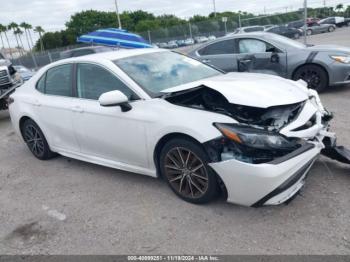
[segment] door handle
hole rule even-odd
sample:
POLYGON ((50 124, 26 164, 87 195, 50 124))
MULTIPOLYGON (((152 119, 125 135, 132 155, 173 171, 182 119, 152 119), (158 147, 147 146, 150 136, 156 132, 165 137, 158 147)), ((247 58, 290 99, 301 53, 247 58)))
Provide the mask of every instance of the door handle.
POLYGON ((82 108, 79 106, 74 106, 70 109, 74 112, 76 112, 80 113, 84 112, 83 108, 82 108))
POLYGON ((243 59, 239 60, 241 63, 249 63, 253 60, 249 59, 243 59))
POLYGON ((205 59, 201 61, 204 63, 210 63, 212 61, 209 59, 205 59))

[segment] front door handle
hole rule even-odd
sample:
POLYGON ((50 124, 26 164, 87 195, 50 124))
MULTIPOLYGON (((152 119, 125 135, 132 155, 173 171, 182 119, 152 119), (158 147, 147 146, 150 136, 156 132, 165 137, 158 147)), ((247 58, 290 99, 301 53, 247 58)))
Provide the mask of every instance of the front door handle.
POLYGON ((205 59, 201 61, 204 63, 210 63, 212 61, 209 59, 205 59))
POLYGON ((83 108, 82 108, 79 106, 74 106, 70 109, 74 112, 83 113, 84 112, 83 108))
POLYGON ((249 59, 243 59, 239 60, 241 63, 249 63, 253 60, 249 59))

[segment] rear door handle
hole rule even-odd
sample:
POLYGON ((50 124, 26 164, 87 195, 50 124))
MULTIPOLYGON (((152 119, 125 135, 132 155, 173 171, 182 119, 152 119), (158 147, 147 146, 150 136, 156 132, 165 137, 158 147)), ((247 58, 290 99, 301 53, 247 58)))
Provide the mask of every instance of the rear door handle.
POLYGON ((209 59, 205 59, 201 61, 204 63, 210 63, 212 61, 209 59))
POLYGON ((70 109, 74 112, 76 112, 80 113, 84 112, 83 108, 82 108, 79 106, 74 106, 70 109))

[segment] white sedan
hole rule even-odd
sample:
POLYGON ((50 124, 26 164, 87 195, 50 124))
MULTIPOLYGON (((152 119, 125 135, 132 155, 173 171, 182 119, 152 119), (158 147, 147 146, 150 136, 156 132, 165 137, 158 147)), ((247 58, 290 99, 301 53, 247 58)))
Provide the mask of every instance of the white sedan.
POLYGON ((307 173, 324 146, 323 141, 325 137, 333 139, 334 135, 328 132, 329 115, 322 105, 316 92, 307 89, 302 81, 296 82, 269 75, 242 73, 225 74, 198 61, 176 53, 159 49, 144 49, 140 50, 122 50, 62 60, 46 66, 15 92, 9 99, 9 109, 14 128, 37 159, 48 160, 57 154, 93 163, 155 177, 163 177, 175 193, 184 200, 194 203, 208 203, 221 192, 225 193, 229 202, 250 206, 277 205, 290 199, 302 188, 307 173))

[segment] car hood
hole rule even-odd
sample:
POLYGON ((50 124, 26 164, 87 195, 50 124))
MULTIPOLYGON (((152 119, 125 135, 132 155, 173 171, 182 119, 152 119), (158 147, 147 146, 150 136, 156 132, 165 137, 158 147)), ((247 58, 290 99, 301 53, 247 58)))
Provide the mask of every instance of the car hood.
POLYGON ((321 51, 332 52, 332 51, 348 53, 350 54, 350 48, 342 46, 336 45, 316 45, 307 48, 308 50, 317 51, 321 51))
POLYGON ((297 103, 304 101, 308 98, 308 91, 302 81, 292 81, 276 76, 262 74, 248 73, 229 73, 227 74, 213 77, 163 90, 164 93, 172 93, 191 89, 202 86, 205 86, 217 91, 223 95, 227 99, 229 103, 254 107, 267 108, 273 106, 285 105, 297 103))

